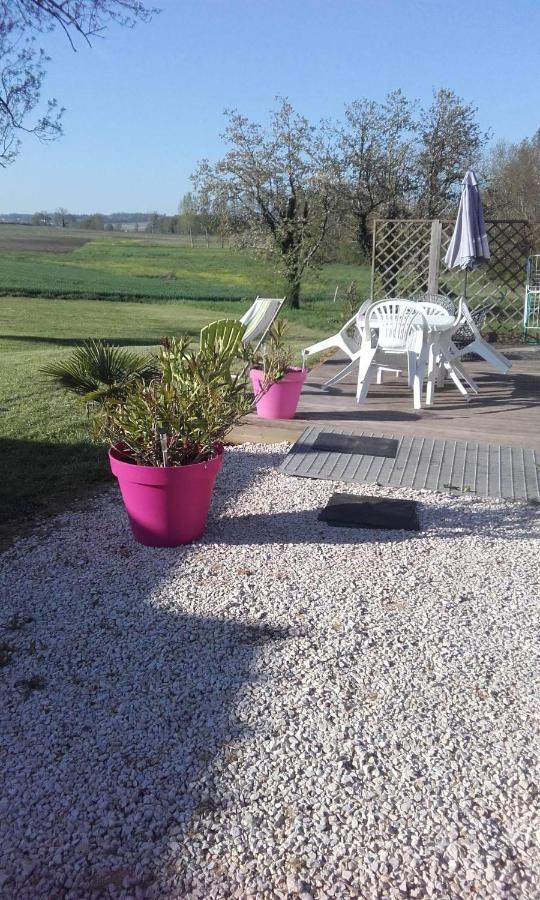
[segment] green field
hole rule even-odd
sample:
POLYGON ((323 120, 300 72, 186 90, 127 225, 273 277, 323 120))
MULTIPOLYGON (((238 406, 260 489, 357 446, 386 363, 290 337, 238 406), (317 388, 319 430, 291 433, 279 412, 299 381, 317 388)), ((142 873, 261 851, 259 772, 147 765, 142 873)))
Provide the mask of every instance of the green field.
MULTIPOLYGON (((0 230, 0 294, 54 297, 83 297, 97 299, 202 299, 247 301, 257 294, 264 296, 282 296, 286 294, 286 285, 276 274, 271 262, 242 251, 198 246, 192 248, 176 237, 145 235, 129 238, 116 234, 107 235, 64 229, 21 227, 11 234, 4 225, 0 230), (63 252, 63 242, 87 241, 68 252, 63 252), (44 252, 40 247, 40 241, 48 249, 44 252)), ((318 272, 311 273, 303 286, 303 295, 307 302, 325 301, 332 297, 337 285, 343 290, 351 280, 357 280, 364 290, 368 290, 367 269, 360 265, 327 264, 318 272)))
MULTIPOLYGON (((142 349, 154 347, 167 335, 188 334, 195 338, 203 324, 225 316, 241 316, 256 293, 280 295, 268 265, 247 255, 219 249, 186 248, 173 241, 151 242, 146 239, 114 239, 91 242, 63 253, 40 250, 0 250, 0 270, 3 275, 5 259, 30 296, 0 296, 0 543, 5 544, 37 515, 54 513, 87 496, 109 477, 105 449, 91 444, 85 410, 77 399, 54 390, 38 370, 43 364, 63 358, 81 340, 92 337, 142 349), (123 284, 117 295, 128 299, 127 285, 137 284, 136 301, 104 302, 97 299, 70 299, 35 296, 48 284, 54 285, 53 272, 62 271, 67 294, 74 292, 74 271, 83 272, 88 293, 93 278, 112 293, 104 295, 113 301, 119 281, 123 284), (172 259, 178 256, 175 285, 181 296, 193 292, 195 300, 161 299, 150 291, 159 281, 159 265, 172 265, 172 259), (233 296, 241 283, 244 300, 213 299, 233 296), (22 257, 19 271, 14 257, 22 257), (187 272, 184 280, 180 277, 183 265, 187 272)), ((365 287, 368 273, 356 266, 326 266, 317 280, 318 290, 300 311, 288 311, 291 341, 297 350, 336 329, 346 314, 341 304, 331 302, 336 283, 344 286, 355 277, 365 287)))

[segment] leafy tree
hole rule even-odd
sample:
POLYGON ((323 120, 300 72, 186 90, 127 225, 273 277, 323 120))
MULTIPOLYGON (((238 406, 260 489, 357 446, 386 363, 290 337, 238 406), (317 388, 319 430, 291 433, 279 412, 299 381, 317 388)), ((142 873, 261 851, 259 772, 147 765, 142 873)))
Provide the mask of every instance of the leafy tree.
POLYGON ((471 104, 467 104, 448 88, 435 91, 431 107, 420 111, 419 122, 419 146, 415 164, 417 174, 415 191, 417 212, 421 215, 432 218, 442 214, 451 207, 460 188, 465 170, 473 165, 480 157, 482 149, 489 137, 489 133, 483 133, 476 120, 476 108, 471 104))
POLYGON ((340 148, 343 156, 341 192, 345 217, 352 217, 355 236, 360 248, 365 252, 369 251, 371 242, 368 221, 373 214, 395 216, 405 210, 413 183, 414 155, 413 139, 416 128, 413 118, 414 105, 398 90, 389 94, 383 103, 362 99, 355 101, 345 108, 346 124, 340 131, 340 148))
POLYGON ((67 208, 60 207, 55 210, 53 217, 53 223, 58 226, 65 228, 68 222, 69 214, 67 208))
POLYGON ((270 125, 266 128, 251 122, 236 110, 225 111, 228 123, 223 136, 230 148, 224 157, 213 166, 205 159, 200 163, 194 178, 202 202, 226 210, 232 225, 241 215, 254 236, 258 247, 274 256, 281 274, 288 284, 288 301, 293 308, 299 308, 302 278, 309 267, 314 265, 328 233, 332 211, 336 203, 335 176, 336 156, 329 131, 324 126, 314 127, 303 117, 295 113, 287 99, 279 99, 277 108, 271 115, 270 125))
POLYGON ((0 0, 0 167, 5 167, 14 161, 20 150, 20 135, 27 133, 33 134, 41 141, 54 140, 62 134, 62 110, 55 99, 48 100, 45 114, 33 118, 40 99, 47 63, 51 60, 38 42, 45 34, 59 28, 64 32, 73 49, 78 37, 90 44, 94 37, 102 34, 110 23, 114 22, 123 26, 132 27, 139 21, 148 21, 156 11, 139 0, 0 0))
POLYGON ((500 142, 491 150, 486 163, 488 187, 486 194, 486 204, 492 215, 504 218, 523 218, 533 221, 540 221, 540 129, 533 137, 517 143, 500 142))
POLYGON ((201 230, 205 235, 207 249, 210 247, 210 235, 217 223, 215 222, 210 202, 201 202, 199 199, 198 204, 198 223, 201 230))
POLYGON ((161 225, 161 221, 162 217, 155 210, 151 215, 147 225, 145 229, 146 232, 154 233, 158 233, 162 230, 161 225))
POLYGON ((79 224, 81 228, 85 229, 94 230, 104 230, 105 220, 103 215, 99 213, 95 213, 91 215, 86 217, 81 220, 79 224))
POLYGON ((213 227, 215 231, 219 236, 222 249, 225 245, 225 239, 231 230, 231 218, 227 205, 226 200, 220 197, 216 197, 211 205, 211 211, 213 227))
POLYGON ((190 192, 184 194, 179 204, 179 225, 181 232, 189 234, 191 247, 193 247, 193 234, 198 232, 198 213, 199 211, 197 198, 190 192))

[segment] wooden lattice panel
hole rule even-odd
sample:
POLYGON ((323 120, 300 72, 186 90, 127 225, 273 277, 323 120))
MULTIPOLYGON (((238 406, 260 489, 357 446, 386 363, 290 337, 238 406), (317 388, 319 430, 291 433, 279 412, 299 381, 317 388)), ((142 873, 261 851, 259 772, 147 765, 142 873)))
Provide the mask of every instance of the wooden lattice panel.
POLYGON ((373 299, 382 299, 386 297, 407 297, 426 292, 428 288, 428 276, 431 239, 431 220, 379 220, 374 223, 373 285, 372 292, 373 299))
MULTIPOLYGON (((374 300, 389 297, 407 297, 428 292, 441 293, 455 299, 463 295, 465 275, 460 269, 447 270, 443 262, 454 228, 454 222, 449 220, 377 220, 374 224, 374 235, 372 269, 372 287, 374 300)), ((485 324, 492 330, 520 330, 522 322, 526 266, 527 258, 539 235, 537 227, 523 220, 495 220, 485 222, 492 259, 467 274, 467 297, 471 309, 488 300, 497 306, 485 324)))
MULTIPOLYGON (((507 221, 498 220, 485 222, 491 256, 489 262, 479 266, 467 274, 467 298, 471 309, 487 300, 496 304, 496 308, 486 321, 486 327, 495 330, 520 330, 523 317, 523 309, 526 265, 531 245, 531 231, 529 223, 525 221, 507 221)), ((439 278, 439 288, 442 293, 451 296, 463 295, 464 273, 459 270, 448 270, 444 265, 443 260, 452 236, 454 226, 454 222, 444 222, 442 228, 441 251, 441 268, 439 278)))

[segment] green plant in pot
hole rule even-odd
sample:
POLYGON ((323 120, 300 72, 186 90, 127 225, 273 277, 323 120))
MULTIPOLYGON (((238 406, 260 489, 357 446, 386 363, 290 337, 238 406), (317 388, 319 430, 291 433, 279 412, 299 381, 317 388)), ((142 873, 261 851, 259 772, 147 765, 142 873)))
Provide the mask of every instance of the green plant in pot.
MULTIPOLYGON (((226 343, 221 338, 219 330, 211 340, 202 340, 198 349, 190 349, 188 339, 167 339, 161 348, 153 377, 132 377, 126 389, 117 394, 104 392, 94 408, 94 436, 108 445, 111 470, 118 480, 134 537, 141 543, 153 546, 174 546, 198 539, 204 531, 215 480, 223 462, 223 445, 227 434, 237 421, 250 410, 253 402, 242 367, 244 356, 242 341, 244 326, 237 322, 237 340, 231 340, 230 328, 226 343)), ((62 383, 58 367, 54 376, 57 383, 62 383)))
POLYGON ((295 415, 303 385, 308 371, 292 364, 293 357, 291 348, 286 344, 286 334, 288 326, 286 320, 280 320, 273 325, 263 352, 254 358, 250 372, 250 376, 258 415, 263 418, 276 419, 290 419, 295 415))

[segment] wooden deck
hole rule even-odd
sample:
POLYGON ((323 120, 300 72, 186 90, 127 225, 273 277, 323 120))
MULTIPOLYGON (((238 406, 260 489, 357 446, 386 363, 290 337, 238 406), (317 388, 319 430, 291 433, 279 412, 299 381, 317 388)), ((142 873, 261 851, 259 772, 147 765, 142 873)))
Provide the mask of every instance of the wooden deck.
POLYGON ((508 375, 499 375, 482 362, 465 363, 467 368, 479 385, 480 393, 466 401, 451 384, 436 392, 434 406, 417 411, 413 409, 412 394, 403 378, 397 379, 385 375, 385 384, 371 387, 366 404, 358 406, 355 399, 355 381, 353 375, 330 391, 321 391, 320 386, 345 364, 345 358, 338 354, 311 371, 305 384, 296 416, 293 420, 267 421, 250 414, 233 434, 233 440, 272 443, 295 440, 308 425, 327 425, 355 432, 367 432, 473 441, 540 450, 540 357, 524 353, 525 358, 512 360, 512 368, 508 375))

